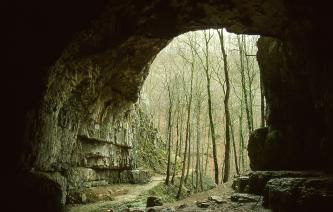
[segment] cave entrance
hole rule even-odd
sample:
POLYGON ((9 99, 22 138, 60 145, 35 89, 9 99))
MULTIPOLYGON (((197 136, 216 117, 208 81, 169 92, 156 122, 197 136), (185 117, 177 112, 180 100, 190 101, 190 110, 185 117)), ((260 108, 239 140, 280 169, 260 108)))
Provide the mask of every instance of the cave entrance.
MULTIPOLYGON (((100 11, 91 12, 94 2, 79 14, 71 11, 80 11, 76 3, 72 9, 62 5, 52 13, 42 5, 31 11, 32 17, 25 12, 18 23, 26 22, 28 27, 15 27, 15 37, 22 41, 16 44, 13 52, 28 51, 19 60, 16 56, 13 64, 20 64, 20 70, 31 69, 22 76, 21 87, 17 87, 19 104, 20 123, 18 145, 10 149, 15 150, 15 167, 22 171, 14 184, 18 184, 17 198, 26 209, 40 207, 47 211, 54 211, 58 207, 71 203, 71 197, 76 201, 86 203, 92 197, 80 191, 85 188, 133 180, 137 173, 132 171, 134 160, 138 168, 140 157, 134 158, 132 152, 139 151, 137 141, 162 145, 153 153, 141 148, 141 160, 166 164, 165 160, 149 160, 174 148, 174 142, 184 140, 200 141, 201 146, 189 145, 189 155, 201 152, 198 162, 191 160, 188 167, 203 166, 210 154, 202 154, 208 148, 209 140, 213 137, 219 145, 216 149, 219 154, 217 183, 221 181, 221 173, 228 164, 238 164, 240 171, 246 170, 248 164, 240 162, 246 158, 246 134, 258 125, 259 121, 248 124, 245 117, 255 117, 256 109, 235 112, 239 108, 246 107, 245 94, 253 88, 247 87, 252 79, 248 67, 255 63, 254 51, 246 51, 255 47, 247 44, 247 37, 240 36, 240 43, 245 42, 234 49, 225 44, 230 70, 230 89, 226 86, 224 62, 215 63, 226 58, 208 51, 209 59, 205 60, 205 46, 199 42, 193 45, 199 49, 197 54, 193 48, 184 48, 177 57, 170 55, 176 66, 165 65, 161 70, 173 67, 177 73, 187 73, 181 77, 166 73, 167 78, 158 81, 162 86, 175 81, 175 88, 180 87, 180 92, 172 92, 182 96, 172 102, 175 108, 179 101, 180 114, 190 111, 188 116, 179 114, 178 132, 175 122, 177 115, 168 102, 168 89, 161 90, 161 98, 148 101, 148 108, 159 101, 164 102, 159 113, 151 109, 155 124, 165 136, 159 139, 158 131, 151 126, 149 119, 136 104, 143 83, 149 71, 149 63, 173 37, 191 30, 224 27, 233 32, 271 36, 260 40, 258 56, 264 75, 265 91, 269 108, 269 127, 261 140, 265 140, 268 132, 272 135, 269 139, 280 146, 267 147, 275 153, 266 150, 258 155, 269 163, 274 160, 277 164, 261 166, 257 170, 273 169, 326 168, 332 171, 332 137, 331 133, 332 115, 330 70, 322 47, 327 47, 329 36, 319 37, 327 32, 327 27, 317 15, 322 10, 307 3, 291 2, 272 0, 262 2, 254 1, 155 1, 145 4, 141 1, 126 1, 122 2, 104 1, 100 11), (211 114, 207 117, 207 107, 203 106, 206 101, 204 92, 200 93, 200 85, 205 89, 206 78, 211 79, 211 114), (226 90, 230 91, 229 108, 229 125, 223 114, 228 114, 223 106, 226 90), (243 129, 244 141, 241 152, 232 146, 242 139, 239 129, 243 129), (229 126, 229 143, 224 144, 224 126, 229 126), (223 163, 225 149, 228 145, 230 163, 223 163), (232 56, 241 50, 243 54, 239 54, 239 64, 232 62, 232 56), (235 97, 230 94, 239 92, 239 85, 245 86, 245 92, 241 92, 235 97), (239 70, 243 70, 245 83, 239 82, 239 70), (205 66, 211 75, 206 77, 205 66), (194 74, 194 70, 202 75, 202 78, 194 74), (35 201, 29 201, 28 196, 33 197, 35 201), (316 125, 307 123, 312 119, 316 125), (214 131, 208 126, 217 126, 214 131), (197 113, 200 104, 201 115, 197 113), (170 122, 164 122, 173 116, 170 122), (39 21, 49 21, 45 24, 39 21), (63 13, 62 6, 67 12, 63 13)), ((261 98, 257 94, 251 97, 251 91, 247 101, 256 105, 261 98)), ((219 36, 212 30, 216 43, 207 50, 219 49, 219 36)), ((170 165, 177 154, 164 156, 169 159, 170 165)), ((258 73, 253 80, 258 87, 258 73)), ((226 33, 223 41, 232 40, 226 33)), ((209 42, 214 42, 207 31, 209 42)), ((149 89, 145 88, 142 93, 148 93, 149 89)), ((159 90, 152 87, 150 92, 159 90)))
MULTIPOLYGON (((187 161, 184 175, 187 180, 189 174, 192 180, 205 176, 219 183, 227 181, 230 177, 250 170, 247 152, 247 144, 249 133, 254 129, 265 126, 264 111, 264 100, 260 84, 260 73, 256 57, 257 48, 256 43, 260 36, 254 35, 238 35, 228 32, 224 29, 209 29, 187 32, 176 37, 159 53, 151 64, 149 74, 142 89, 140 102, 150 114, 154 125, 162 135, 163 149, 169 157, 165 158, 165 172, 172 182, 174 175, 182 175, 182 162, 187 161), (217 166, 218 177, 214 174, 217 166), (226 110, 229 114, 226 120, 226 110), (228 127, 225 122, 229 122, 228 127)), ((201 188, 192 188, 197 191, 201 188)), ((195 182, 191 184, 198 186, 195 182)))

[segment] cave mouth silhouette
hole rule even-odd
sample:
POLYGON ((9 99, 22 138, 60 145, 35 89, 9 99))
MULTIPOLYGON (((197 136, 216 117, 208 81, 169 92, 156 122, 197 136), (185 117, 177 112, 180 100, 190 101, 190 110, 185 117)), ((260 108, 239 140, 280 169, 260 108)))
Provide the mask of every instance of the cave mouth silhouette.
POLYGON ((211 28, 225 28, 231 32, 249 34, 260 34, 257 58, 262 73, 269 114, 267 121, 269 128, 267 132, 258 136, 266 140, 274 141, 276 151, 259 153, 269 162, 274 156, 276 164, 265 164, 265 169, 309 169, 332 170, 332 134, 333 118, 331 73, 328 63, 329 37, 321 35, 329 34, 325 21, 327 17, 327 5, 309 1, 296 1, 290 2, 270 0, 264 2, 252 1, 199 2, 157 1, 149 3, 126 1, 122 2, 102 1, 91 3, 59 1, 55 4, 32 2, 13 5, 11 29, 12 34, 8 42, 13 44, 9 50, 9 63, 15 71, 11 72, 7 87, 15 93, 13 110, 14 118, 8 123, 15 122, 9 126, 16 126, 12 135, 8 155, 10 163, 6 164, 10 173, 16 176, 13 190, 22 204, 13 204, 13 200, 9 201, 11 207, 30 209, 38 208, 48 211, 57 211, 63 203, 63 191, 59 179, 67 179, 64 173, 70 168, 77 165, 72 156, 76 146, 79 131, 109 119, 120 119, 137 99, 142 84, 148 73, 149 64, 159 51, 169 43, 172 38, 187 31, 211 28), (31 170, 55 175, 51 177, 35 175, 31 170))

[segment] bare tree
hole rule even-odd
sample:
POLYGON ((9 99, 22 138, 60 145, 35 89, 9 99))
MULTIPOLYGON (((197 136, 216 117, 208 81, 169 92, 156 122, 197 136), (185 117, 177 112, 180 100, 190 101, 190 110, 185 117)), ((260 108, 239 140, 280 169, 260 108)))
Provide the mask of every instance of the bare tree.
MULTIPOLYGON (((188 145, 190 141, 190 130, 191 114, 192 98, 193 84, 194 64, 194 58, 192 53, 192 55, 191 61, 182 54, 180 54, 181 57, 190 64, 191 68, 190 85, 190 90, 189 95, 186 95, 188 100, 187 103, 187 119, 185 137, 185 141, 184 158, 183 162, 182 171, 179 188, 178 191, 176 198, 179 199, 181 194, 182 188, 184 181, 186 182, 184 179, 186 165, 186 161, 188 149, 188 145)), ((190 156, 189 154, 188 159, 190 156)), ((183 82, 185 81, 184 79, 183 82)))
POLYGON ((204 38, 204 47, 202 48, 202 52, 204 56, 204 58, 202 58, 197 49, 193 46, 192 47, 200 61, 202 67, 205 73, 206 77, 207 99, 208 107, 209 123, 211 134, 213 152, 214 168, 214 175, 215 183, 219 185, 219 172, 217 156, 216 141, 215 127, 213 118, 212 107, 211 83, 211 78, 209 62, 209 44, 213 36, 213 35, 210 30, 208 30, 203 32, 204 38))

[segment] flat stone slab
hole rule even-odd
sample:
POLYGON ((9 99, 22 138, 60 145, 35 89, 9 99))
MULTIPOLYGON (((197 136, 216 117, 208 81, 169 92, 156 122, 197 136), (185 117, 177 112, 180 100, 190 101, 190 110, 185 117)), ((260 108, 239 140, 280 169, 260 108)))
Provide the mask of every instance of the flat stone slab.
POLYGON ((202 208, 208 208, 212 203, 208 201, 203 201, 205 202, 198 202, 196 203, 197 207, 202 208))
POLYGON ((207 200, 212 201, 219 204, 225 203, 226 201, 226 200, 222 198, 224 197, 219 196, 211 196, 207 198, 209 199, 207 200))
POLYGON ((252 171, 247 175, 239 176, 234 179, 232 187, 238 193, 247 193, 259 195, 263 195, 264 190, 266 185, 268 181, 272 179, 280 178, 293 177, 291 178, 304 177, 306 178, 311 177, 319 177, 323 175, 324 174, 320 172, 308 171, 252 171))
POLYGON ((240 203, 251 202, 256 202, 260 201, 261 196, 248 194, 242 193, 236 193, 231 196, 231 201, 240 203))

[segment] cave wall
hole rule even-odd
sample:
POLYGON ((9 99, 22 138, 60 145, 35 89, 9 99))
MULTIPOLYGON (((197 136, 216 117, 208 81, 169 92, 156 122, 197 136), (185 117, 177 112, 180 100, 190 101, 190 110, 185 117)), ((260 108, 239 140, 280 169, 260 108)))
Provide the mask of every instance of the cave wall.
POLYGON ((267 118, 268 130, 264 133, 258 131, 253 134, 249 147, 252 152, 252 169, 256 170, 307 169, 333 171, 332 142, 332 106, 332 85, 330 81, 332 74, 328 65, 329 40, 325 35, 325 29, 323 17, 315 12, 315 5, 308 14, 307 19, 301 18, 300 8, 295 9, 293 17, 298 17, 298 22, 294 23, 283 34, 280 38, 265 37, 259 38, 257 57, 263 79, 265 96, 267 101, 267 118), (271 161, 263 165, 255 166, 254 161, 271 161), (259 160, 260 155, 256 148, 266 154, 259 160), (254 137, 258 137, 262 144, 257 144, 254 137))
MULTIPOLYGON (((261 39, 258 45, 259 51, 258 59, 264 78, 265 92, 269 110, 268 122, 271 132, 277 132, 281 136, 287 156, 282 160, 290 162, 291 166, 284 166, 285 162, 277 168, 318 168, 326 159, 326 168, 331 167, 332 151, 332 137, 329 133, 332 127, 332 86, 329 80, 330 73, 326 60, 328 56, 323 53, 330 38, 319 36, 328 31, 320 15, 325 14, 325 5, 308 1, 256 0, 248 1, 244 0, 180 1, 175 0, 135 1, 126 0, 120 2, 107 0, 87 3, 73 1, 69 3, 60 1, 55 4, 47 4, 34 2, 14 5, 12 35, 9 42, 14 44, 9 52, 11 66, 18 70, 9 86, 15 92, 15 136, 10 169, 19 170, 42 172, 51 175, 60 174, 61 178, 69 179, 67 173, 74 167, 84 167, 88 169, 109 166, 114 158, 105 155, 107 148, 118 148, 113 136, 126 128, 128 112, 137 100, 140 89, 148 72, 149 64, 160 50, 174 37, 190 30, 226 27, 228 31, 274 37, 274 39, 261 39), (88 158, 77 154, 84 145, 97 145, 95 150, 86 154, 99 159, 88 163, 88 158), (102 133, 101 128, 110 128, 111 137, 102 133), (315 152, 304 164, 303 159, 315 152), (312 42, 313 38, 320 42, 312 42)), ((127 150, 132 145, 124 138, 121 142, 127 150)), ((21 182, 21 174, 16 179, 21 182)), ((89 177, 89 171, 83 175, 89 177)), ((124 164, 128 164, 130 156, 124 164)))
POLYGON ((132 104, 137 100, 140 89, 148 72, 149 64, 157 53, 175 36, 183 32, 190 30, 224 26, 229 30, 240 33, 258 33, 273 35, 278 33, 286 20, 284 4, 278 1, 268 1, 262 4, 258 1, 249 2, 243 1, 227 1, 222 4, 218 1, 212 1, 208 3, 184 1, 154 1, 149 3, 136 1, 125 1, 121 3, 111 1, 105 3, 104 8, 96 19, 92 21, 88 27, 78 32, 64 49, 56 62, 46 69, 40 100, 37 107, 31 109, 28 113, 28 128, 25 133, 25 143, 29 148, 23 158, 26 167, 31 166, 38 170, 51 171, 62 170, 71 160, 70 156, 76 142, 81 126, 88 125, 93 122, 99 123, 103 121, 106 110, 110 110, 111 116, 123 113, 132 104))

